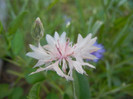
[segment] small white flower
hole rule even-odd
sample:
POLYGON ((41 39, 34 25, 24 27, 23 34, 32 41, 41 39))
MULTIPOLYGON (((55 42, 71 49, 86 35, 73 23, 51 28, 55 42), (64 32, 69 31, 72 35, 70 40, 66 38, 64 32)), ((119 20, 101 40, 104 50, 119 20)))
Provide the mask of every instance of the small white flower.
POLYGON ((94 66, 84 61, 83 59, 86 59, 93 60, 98 58, 93 55, 90 53, 97 51, 99 48, 95 46, 94 47, 94 42, 95 44, 97 38, 91 38, 92 36, 92 34, 87 35, 87 37, 83 38, 79 33, 78 38, 76 45, 75 43, 73 46, 71 41, 70 43, 68 38, 66 38, 66 34, 64 31, 60 37, 56 31, 54 37, 50 36, 51 35, 46 35, 46 39, 48 44, 43 46, 42 47, 39 43, 38 47, 36 47, 32 45, 30 45, 30 48, 34 51, 32 52, 28 52, 27 55, 38 60, 37 64, 33 67, 39 67, 39 69, 38 69, 34 72, 30 73, 33 74, 41 71, 48 70, 52 70, 56 71, 59 76, 64 77, 68 80, 73 80, 72 72, 74 68, 77 72, 78 72, 82 74, 85 73, 85 74, 87 73, 83 70, 82 66, 88 66, 92 68, 96 68, 94 66), (40 67, 42 65, 45 65, 45 69, 44 67, 40 67))
POLYGON ((68 28, 70 25, 71 23, 69 22, 71 21, 67 22, 66 27, 68 28))

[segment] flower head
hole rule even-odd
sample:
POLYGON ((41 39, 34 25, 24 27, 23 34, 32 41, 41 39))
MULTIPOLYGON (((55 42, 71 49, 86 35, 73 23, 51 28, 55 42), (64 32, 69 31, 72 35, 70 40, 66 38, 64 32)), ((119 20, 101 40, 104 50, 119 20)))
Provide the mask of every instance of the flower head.
POLYGON ((60 37, 56 31, 54 37, 51 36, 47 34, 46 37, 47 43, 49 44, 42 46, 39 43, 38 47, 36 47, 32 45, 30 45, 30 48, 34 51, 32 52, 28 52, 27 55, 38 60, 37 64, 33 67, 39 67, 36 71, 31 73, 32 74, 42 71, 47 70, 52 70, 56 71, 59 76, 64 77, 68 80, 73 80, 72 73, 73 69, 74 69, 78 72, 82 74, 86 74, 87 73, 83 70, 82 66, 87 66, 92 68, 96 68, 94 66, 88 63, 84 62, 84 59, 88 59, 92 60, 97 59, 97 57, 91 54, 99 49, 97 46, 94 46, 94 42, 95 43, 97 38, 91 38, 92 36, 92 34, 88 34, 87 37, 83 38, 79 33, 78 37, 77 42, 76 44, 72 44, 72 41, 71 43, 67 37, 66 39, 66 34, 64 31, 60 37), (43 65, 45 65, 45 67, 40 67, 43 65))
POLYGON ((97 42, 93 45, 99 48, 100 49, 90 54, 97 56, 96 57, 99 59, 95 59, 92 61, 96 62, 100 61, 98 60, 102 58, 105 51, 104 46, 102 44, 98 44, 97 42))

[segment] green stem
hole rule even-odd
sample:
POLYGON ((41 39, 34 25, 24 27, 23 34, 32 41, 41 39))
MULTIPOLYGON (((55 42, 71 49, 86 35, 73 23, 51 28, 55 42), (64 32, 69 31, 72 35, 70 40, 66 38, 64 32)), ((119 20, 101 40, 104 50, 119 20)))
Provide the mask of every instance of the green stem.
POLYGON ((24 74, 11 70, 6 71, 11 74, 15 75, 19 77, 24 78, 24 74))
POLYGON ((57 85, 53 82, 50 82, 49 80, 48 84, 58 90, 61 94, 62 96, 64 94, 63 90, 57 85))
POLYGON ((46 93, 47 95, 49 93, 49 89, 48 91, 47 87, 44 87, 46 86, 42 84, 42 87, 43 89, 46 93))
POLYGON ((108 87, 111 88, 111 69, 108 61, 105 61, 106 66, 107 76, 108 87))
POLYGON ((78 99, 76 95, 75 84, 74 86, 74 81, 72 81, 73 93, 74 99, 78 99))

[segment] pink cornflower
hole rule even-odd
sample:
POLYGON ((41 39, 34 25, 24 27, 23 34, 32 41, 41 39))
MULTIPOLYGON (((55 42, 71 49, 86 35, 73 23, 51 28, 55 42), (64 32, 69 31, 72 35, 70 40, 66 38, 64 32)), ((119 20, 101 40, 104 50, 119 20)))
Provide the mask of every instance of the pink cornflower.
POLYGON ((71 43, 67 37, 66 39, 66 34, 64 31, 60 37, 56 31, 54 37, 51 36, 47 34, 46 37, 47 43, 49 44, 42 46, 39 43, 38 47, 36 47, 32 45, 30 45, 30 48, 34 51, 32 52, 28 52, 26 55, 36 59, 38 60, 37 64, 33 67, 39 67, 36 71, 31 73, 32 74, 42 71, 47 70, 52 70, 56 71, 59 76, 64 77, 68 80, 73 80, 73 76, 72 75, 73 69, 74 69, 81 74, 85 74, 87 73, 83 70, 82 66, 87 66, 92 68, 96 68, 94 66, 86 62, 84 62, 84 58, 85 59, 93 60, 98 58, 90 53, 97 51, 99 48, 95 46, 94 47, 94 42, 95 44, 97 38, 91 38, 92 36, 92 34, 88 34, 87 37, 83 38, 79 33, 78 37, 77 42, 76 44, 72 44, 72 41, 71 43), (44 65, 44 67, 41 66, 44 65))

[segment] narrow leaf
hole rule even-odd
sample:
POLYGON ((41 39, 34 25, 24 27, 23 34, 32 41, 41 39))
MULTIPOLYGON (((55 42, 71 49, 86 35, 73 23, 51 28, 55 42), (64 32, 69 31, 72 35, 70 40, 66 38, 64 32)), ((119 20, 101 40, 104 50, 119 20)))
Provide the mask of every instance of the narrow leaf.
POLYGON ((19 13, 21 14, 17 16, 10 25, 9 30, 9 35, 14 34, 21 25, 24 20, 25 16, 27 13, 26 11, 21 12, 23 13, 19 13))
POLYGON ((92 28, 92 32, 94 37, 102 25, 104 23, 100 21, 96 21, 92 28))
POLYGON ((75 92, 77 99, 90 99, 90 95, 89 84, 87 77, 84 75, 82 75, 76 72, 74 72, 74 82, 75 92))
POLYGON ((40 89, 40 82, 39 82, 35 84, 34 84, 31 89, 28 96, 28 99, 40 99, 39 95, 40 89))
POLYGON ((19 31, 15 33, 12 41, 12 46, 11 46, 13 51, 15 55, 19 54, 22 50, 24 46, 24 42, 23 33, 20 31, 19 31))
POLYGON ((1 20, 0 22, 0 34, 1 34, 3 30, 3 26, 1 20))

